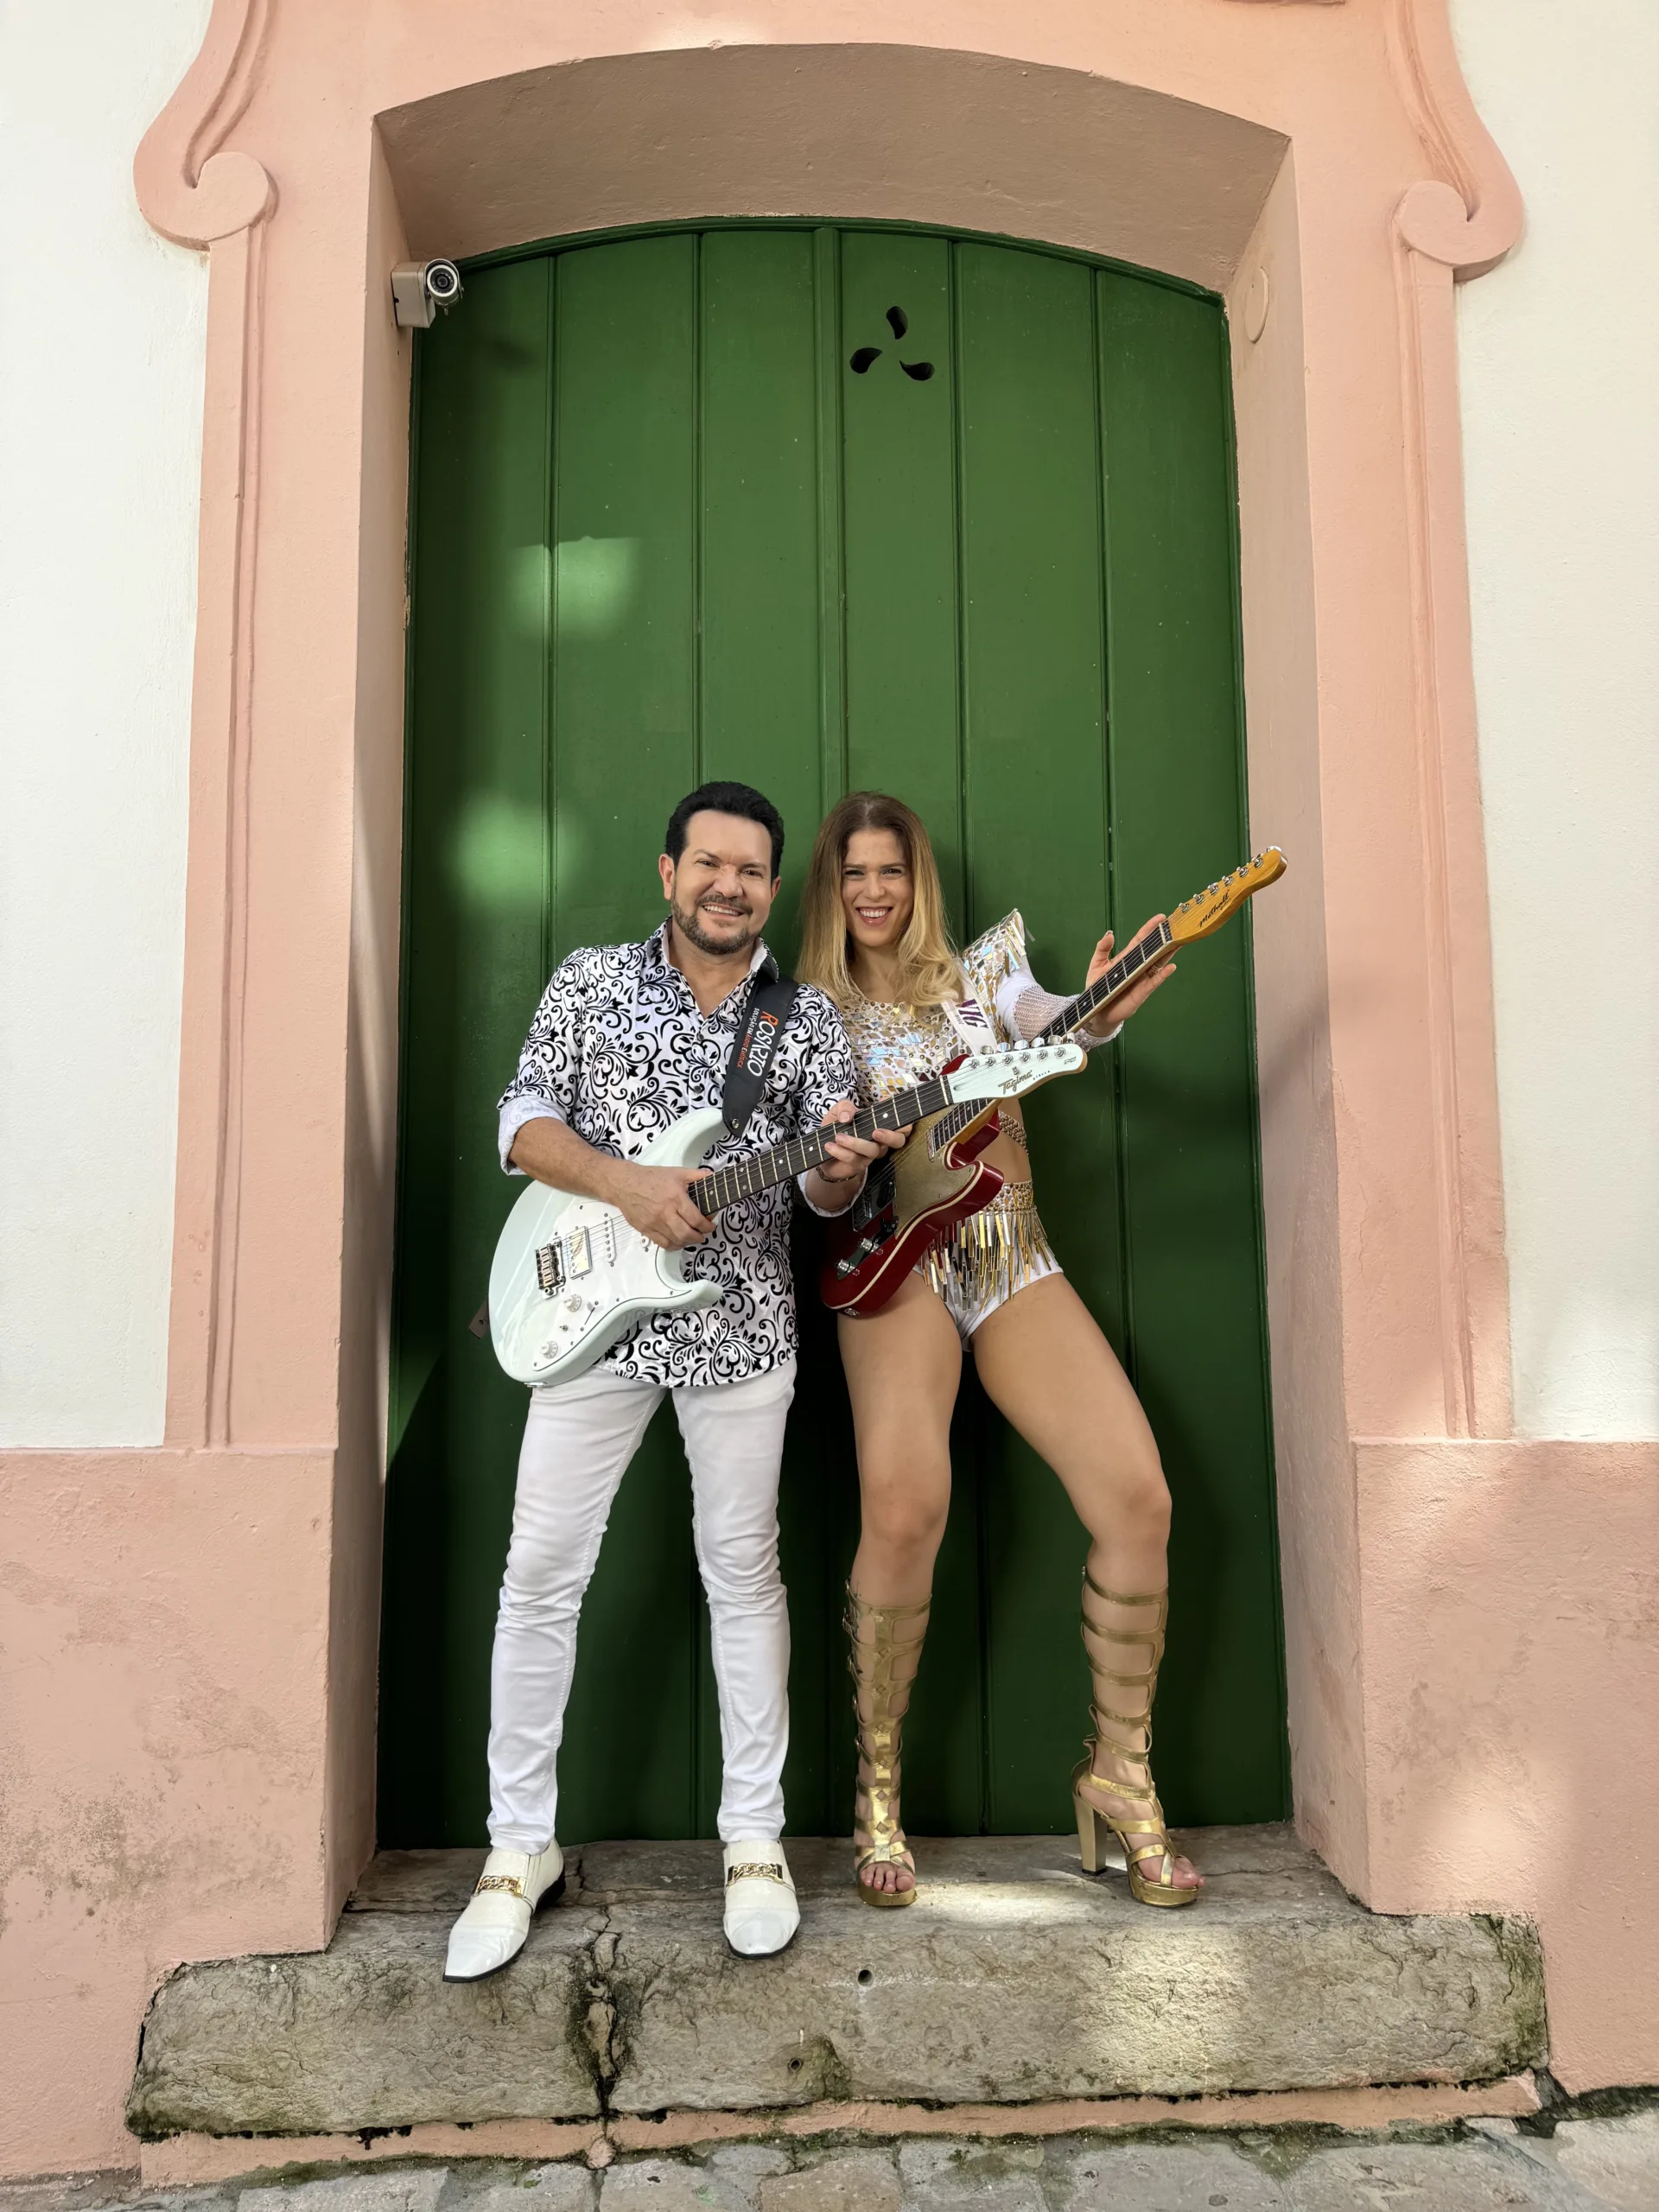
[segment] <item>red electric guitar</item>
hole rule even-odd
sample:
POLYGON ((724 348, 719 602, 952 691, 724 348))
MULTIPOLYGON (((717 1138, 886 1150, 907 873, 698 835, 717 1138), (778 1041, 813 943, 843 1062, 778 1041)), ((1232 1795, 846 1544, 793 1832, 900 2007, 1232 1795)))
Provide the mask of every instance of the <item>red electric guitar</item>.
MULTIPOLYGON (((933 1243, 995 1198, 1005 1179, 981 1158, 999 1131, 995 1104, 969 1103, 948 1108, 918 1121, 903 1149, 878 1164, 859 1198, 831 1230, 820 1277, 821 1295, 832 1312, 868 1315, 884 1306, 933 1243)), ((1268 848, 1241 868, 1185 901, 1055 1016, 1034 1042, 1039 1046, 1057 1041, 1104 1011, 1148 969, 1164 964, 1178 947, 1213 934, 1257 892, 1282 876, 1287 864, 1279 849, 1268 848)))

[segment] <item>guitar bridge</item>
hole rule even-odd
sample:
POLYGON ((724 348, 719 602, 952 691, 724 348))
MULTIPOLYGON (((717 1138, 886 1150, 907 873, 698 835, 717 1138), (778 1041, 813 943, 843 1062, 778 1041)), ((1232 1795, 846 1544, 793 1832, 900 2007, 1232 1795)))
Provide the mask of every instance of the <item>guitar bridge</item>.
POLYGON ((535 1262, 537 1284, 543 1295, 551 1296, 601 1265, 613 1264, 617 1256, 616 1216, 607 1215, 594 1224, 580 1228, 536 1249, 535 1262))

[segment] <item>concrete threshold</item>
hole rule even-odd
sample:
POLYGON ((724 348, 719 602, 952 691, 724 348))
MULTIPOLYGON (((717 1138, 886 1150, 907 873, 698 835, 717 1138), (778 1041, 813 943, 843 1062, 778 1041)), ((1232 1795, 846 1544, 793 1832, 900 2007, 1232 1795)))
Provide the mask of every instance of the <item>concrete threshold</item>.
POLYGON ((1541 2062, 1545 2048, 1542 1961, 1530 1926, 1478 1916, 1379 1917, 1355 1904, 1286 1827, 1190 1831, 1180 1840, 1210 1882, 1198 1906, 1178 1913, 1135 1907, 1120 1874, 1086 1878, 1068 1840, 1052 1837, 918 1840, 919 1897, 907 1911, 875 1914, 856 1898, 844 1840, 791 1841, 804 1924, 790 1950, 771 1961, 737 1960, 720 1935, 720 1848, 712 1843, 594 1844, 572 1854, 564 1899, 539 1917, 524 1953, 505 1973, 469 1987, 442 1982, 444 1941, 481 1861, 478 1852, 381 1853, 367 1872, 326 1952, 186 1965, 161 1986, 148 2014, 127 2118, 138 2136, 313 2137, 437 2125, 650 2121, 663 2114, 778 2115, 846 2104, 1018 2107, 1085 2100, 1496 2083, 1541 2062))

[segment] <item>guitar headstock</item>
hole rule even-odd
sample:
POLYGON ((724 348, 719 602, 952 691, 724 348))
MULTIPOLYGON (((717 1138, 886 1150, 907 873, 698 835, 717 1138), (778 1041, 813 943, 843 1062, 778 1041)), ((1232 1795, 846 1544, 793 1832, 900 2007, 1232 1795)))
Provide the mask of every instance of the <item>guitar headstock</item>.
POLYGON ((1257 892, 1269 886, 1285 873, 1287 863, 1280 849, 1269 847, 1236 870, 1185 901, 1166 917, 1173 943, 1178 945, 1205 938, 1217 930, 1257 892))
POLYGON ((972 1054, 950 1069, 946 1078, 953 1103, 976 1100, 993 1101, 1017 1096, 1058 1076, 1075 1071, 1084 1065, 1086 1056, 1081 1046, 1066 1039, 1026 1045, 1003 1051, 972 1054))

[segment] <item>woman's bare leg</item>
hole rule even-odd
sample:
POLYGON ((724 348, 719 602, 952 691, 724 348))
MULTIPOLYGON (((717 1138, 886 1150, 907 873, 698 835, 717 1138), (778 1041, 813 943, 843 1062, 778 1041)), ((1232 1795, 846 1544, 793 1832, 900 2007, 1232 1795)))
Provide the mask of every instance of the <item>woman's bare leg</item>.
MULTIPOLYGON (((1107 1591, 1135 1594, 1161 1591, 1166 1581, 1170 1501, 1155 1441, 1138 1399, 1101 1331, 1065 1276, 1054 1274, 1027 1287, 989 1316, 970 1339, 978 1371, 988 1394, 1018 1432, 1055 1469, 1090 1536, 1089 1573, 1107 1591)), ((1131 1799, 1106 1797, 1102 1808, 1125 1821, 1142 1817, 1146 1809, 1131 1799)), ((1182 1889, 1203 1885, 1187 1859, 1177 1859, 1173 1882, 1182 1889)), ((1103 1751, 1100 1774, 1120 1769, 1103 1751)), ((1119 1777, 1126 1783, 1137 1778, 1124 1764, 1119 1777)))
POLYGON ((941 1300, 920 1276, 912 1274, 888 1305, 874 1316, 842 1319, 837 1332, 855 1422, 861 1506, 861 1535, 852 1573, 853 1588, 868 1602, 887 1606, 918 1603, 931 1592, 933 1566, 948 1515, 950 1484, 949 1430, 963 1367, 960 1338, 941 1300))
MULTIPOLYGON (((940 1300, 921 1277, 912 1274, 878 1315, 840 1321, 839 1341, 855 1421, 861 1506, 861 1539, 851 1573, 852 1589, 868 1604, 889 1607, 919 1604, 931 1595, 934 1564, 948 1515, 950 1485, 949 1431, 963 1363, 960 1338, 940 1300)), ((875 1864, 865 1870, 869 1886, 897 1891, 914 1887, 914 1872, 904 1866, 875 1864)))

